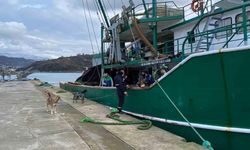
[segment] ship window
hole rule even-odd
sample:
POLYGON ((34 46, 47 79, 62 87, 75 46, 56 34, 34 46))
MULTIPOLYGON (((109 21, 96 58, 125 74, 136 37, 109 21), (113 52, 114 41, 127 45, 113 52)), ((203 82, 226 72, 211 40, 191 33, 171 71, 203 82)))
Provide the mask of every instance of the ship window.
MULTIPOLYGON (((238 14, 235 19, 237 27, 238 26, 241 26, 243 25, 238 23, 242 23, 243 19, 243 18, 242 14, 238 14)), ((248 11, 247 14, 247 18, 248 22, 247 20, 248 28, 247 26, 248 33, 250 30, 250 25, 249 27, 250 19, 250 11, 248 11)), ((243 32, 242 27, 241 28, 238 33, 238 34, 242 34, 243 32)))
POLYGON ((226 18, 225 18, 220 21, 216 21, 215 24, 216 24, 216 28, 220 31, 221 28, 222 31, 220 32, 216 32, 215 37, 216 39, 220 39, 224 38, 229 37, 232 35, 232 18, 230 17, 226 18))

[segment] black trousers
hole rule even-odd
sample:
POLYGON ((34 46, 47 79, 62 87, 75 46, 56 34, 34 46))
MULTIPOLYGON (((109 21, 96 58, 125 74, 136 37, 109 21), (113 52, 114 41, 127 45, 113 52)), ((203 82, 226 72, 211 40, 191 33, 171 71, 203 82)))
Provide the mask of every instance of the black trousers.
POLYGON ((117 88, 117 93, 119 102, 118 100, 118 110, 121 111, 124 103, 124 97, 125 97, 124 93, 121 89, 117 88))

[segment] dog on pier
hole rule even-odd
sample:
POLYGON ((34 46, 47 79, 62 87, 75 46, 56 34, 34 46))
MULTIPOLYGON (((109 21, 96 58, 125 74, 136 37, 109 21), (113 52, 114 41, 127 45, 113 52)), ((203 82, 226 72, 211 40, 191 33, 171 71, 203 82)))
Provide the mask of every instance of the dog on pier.
POLYGON ((55 95, 52 93, 48 91, 45 91, 45 92, 47 95, 48 96, 47 101, 47 112, 51 111, 49 112, 52 114, 58 113, 56 111, 56 107, 60 99, 61 99, 60 96, 55 95))
POLYGON ((85 90, 81 92, 73 92, 73 103, 77 103, 77 100, 81 100, 82 102, 83 103, 84 103, 85 93, 88 91, 86 90, 85 90))

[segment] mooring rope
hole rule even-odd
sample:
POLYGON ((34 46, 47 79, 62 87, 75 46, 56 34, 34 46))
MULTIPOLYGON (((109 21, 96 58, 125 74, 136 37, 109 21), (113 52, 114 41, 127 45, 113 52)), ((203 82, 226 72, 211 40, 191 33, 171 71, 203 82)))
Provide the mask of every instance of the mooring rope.
POLYGON ((202 141, 202 146, 207 149, 212 150, 214 150, 213 147, 212 147, 210 142, 204 139, 201 135, 190 122, 184 115, 180 110, 175 104, 172 99, 171 99, 167 93, 162 87, 156 78, 155 82, 156 80, 156 83, 161 90, 165 96, 173 106, 176 110, 181 116, 188 124, 191 128, 202 141))

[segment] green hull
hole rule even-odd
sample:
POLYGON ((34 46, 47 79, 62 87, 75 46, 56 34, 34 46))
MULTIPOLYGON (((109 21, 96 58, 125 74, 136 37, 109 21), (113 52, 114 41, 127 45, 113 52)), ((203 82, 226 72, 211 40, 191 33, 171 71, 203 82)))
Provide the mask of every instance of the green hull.
MULTIPOLYGON (((190 122, 203 125, 203 127, 197 129, 205 139, 210 141, 215 149, 245 149, 248 145, 250 138, 250 71, 249 67, 250 63, 250 49, 244 49, 246 50, 229 51, 221 53, 214 53, 190 57, 181 65, 177 67, 161 80, 160 84, 169 95, 178 107, 189 120, 190 122), (217 127, 227 127, 240 129, 240 131, 222 131, 214 129, 206 129, 206 125, 217 127)), ((151 89, 137 90, 129 89, 124 106, 124 110, 136 113, 175 121, 184 122, 184 121, 163 94, 158 86, 154 85, 151 89)), ((71 91, 79 91, 87 89, 86 97, 90 99, 109 106, 116 107, 117 103, 116 89, 85 86, 80 86, 69 84, 60 84, 61 88, 71 91)), ((191 131, 190 127, 179 125, 165 123, 155 122, 155 124, 167 130, 182 136, 189 140, 201 143, 197 136, 191 131)))

